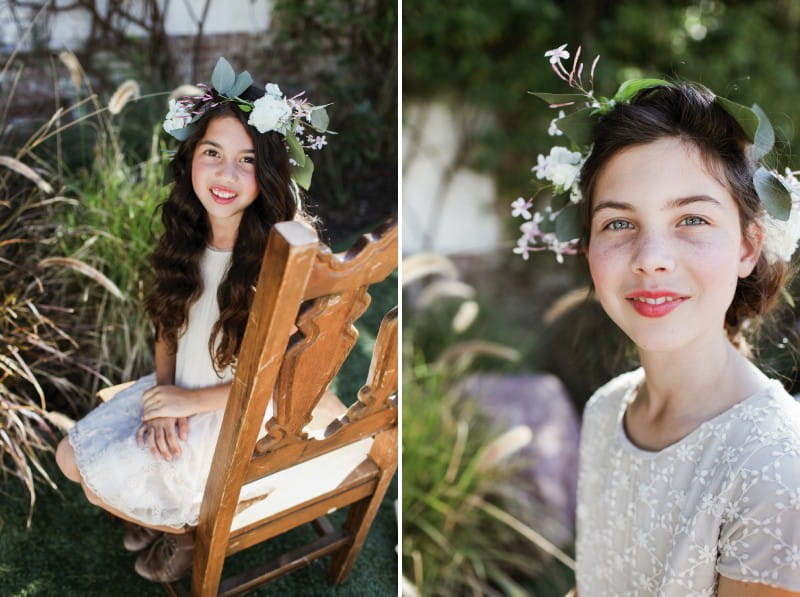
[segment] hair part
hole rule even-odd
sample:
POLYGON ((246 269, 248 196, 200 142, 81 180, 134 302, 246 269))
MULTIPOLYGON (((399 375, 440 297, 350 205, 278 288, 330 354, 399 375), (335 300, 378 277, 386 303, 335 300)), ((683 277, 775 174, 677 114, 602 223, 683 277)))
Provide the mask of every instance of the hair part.
MULTIPOLYGON (((177 349, 177 342, 187 323, 191 306, 204 290, 199 263, 210 240, 211 229, 206 211, 193 189, 191 167, 195 150, 213 119, 231 116, 241 122, 253 142, 255 153, 254 167, 258 196, 245 210, 242 216, 229 268, 219 286, 217 293, 220 314, 212 329, 209 339, 209 350, 215 367, 219 372, 234 363, 242 341, 269 233, 274 224, 302 216, 301 192, 291 179, 289 161, 283 138, 277 132, 259 133, 247 123, 248 115, 231 102, 225 102, 206 111, 198 121, 192 135, 180 143, 169 166, 174 182, 168 197, 160 206, 163 231, 149 260, 156 278, 146 301, 146 310, 156 329, 157 338, 164 340, 174 353, 177 349)), ((252 85, 240 95, 244 99, 254 100, 264 95, 264 90, 252 85)))
MULTIPOLYGON (((759 225, 764 210, 753 184, 753 175, 757 166, 750 156, 749 141, 740 126, 715 100, 715 95, 703 86, 681 83, 669 86, 659 86, 642 90, 628 103, 619 103, 607 114, 600 117, 594 129, 594 145, 580 172, 584 230, 580 245, 585 249, 589 244, 592 202, 595 185, 602 170, 613 157, 623 150, 671 137, 676 138, 696 148, 709 173, 728 189, 738 208, 743 237, 749 237, 752 223, 759 225)), ((725 315, 725 329, 731 341, 745 353, 749 350, 742 333, 745 328, 753 328, 775 305, 788 276, 788 265, 781 261, 769 263, 762 252, 752 273, 745 278, 739 278, 733 300, 725 315)))

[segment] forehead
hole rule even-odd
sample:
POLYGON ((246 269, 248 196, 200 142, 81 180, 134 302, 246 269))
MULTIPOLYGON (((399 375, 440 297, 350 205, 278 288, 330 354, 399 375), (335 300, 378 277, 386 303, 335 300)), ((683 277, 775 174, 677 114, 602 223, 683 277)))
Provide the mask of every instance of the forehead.
POLYGON ((695 145, 677 138, 665 138, 649 143, 627 148, 612 156, 599 172, 592 197, 593 205, 600 201, 621 201, 643 207, 689 196, 708 195, 731 205, 736 205, 723 181, 721 168, 716 168, 712 160, 706 159, 695 145))
POLYGON ((203 136, 198 143, 199 145, 205 142, 211 142, 224 148, 238 151, 253 150, 253 142, 241 121, 232 116, 223 116, 215 118, 209 123, 203 136))

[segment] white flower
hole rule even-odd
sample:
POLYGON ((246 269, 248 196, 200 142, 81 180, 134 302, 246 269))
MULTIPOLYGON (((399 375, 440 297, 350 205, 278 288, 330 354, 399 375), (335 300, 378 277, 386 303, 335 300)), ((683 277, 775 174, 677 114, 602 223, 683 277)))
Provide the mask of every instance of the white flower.
MULTIPOLYGON (((288 134, 291 124, 292 109, 286 101, 268 93, 254 102, 252 111, 248 120, 248 124, 253 126, 261 133, 265 133, 271 131, 276 131, 284 135, 288 134)), ((276 89, 278 85, 270 84, 276 89)))
POLYGON ((800 206, 797 195, 792 193, 793 204, 788 221, 780 221, 765 213, 762 219, 762 224, 764 228, 764 234, 763 251, 768 261, 773 262, 780 260, 789 262, 796 249, 800 240, 800 206))
POLYGON ((556 146, 551 149, 550 154, 547 159, 547 164, 541 177, 537 174, 538 178, 544 178, 552 182, 557 192, 562 192, 572 187, 579 174, 583 159, 581 153, 577 152, 571 152, 566 147, 556 146))
POLYGON ((551 120, 548 130, 548 135, 553 136, 560 136, 564 133, 557 127, 557 121, 565 117, 565 112, 562 110, 560 110, 557 117, 551 120))
POLYGON ((327 144, 327 140, 325 135, 320 136, 316 136, 311 143, 310 148, 316 150, 320 150, 327 144))
POLYGON ((512 217, 517 217, 521 215, 524 219, 529 220, 533 217, 528 209, 532 206, 532 201, 527 201, 521 197, 514 201, 511 205, 512 209, 512 217))
POLYGON ((544 56, 550 58, 550 64, 558 64, 561 59, 568 59, 570 56, 569 52, 565 50, 567 44, 563 44, 555 49, 550 50, 545 52, 544 56))
POLYGON ((543 179, 548 166, 548 159, 544 155, 540 154, 537 157, 537 166, 532 167, 532 171, 536 173, 537 179, 543 179))
POLYGON ((278 85, 274 83, 267 83, 265 87, 266 95, 273 97, 277 99, 283 99, 283 94, 280 89, 278 85))
POLYGON ((171 99, 169 102, 169 111, 163 123, 164 130, 168 133, 185 127, 193 117, 191 113, 184 104, 180 103, 176 99, 171 99))

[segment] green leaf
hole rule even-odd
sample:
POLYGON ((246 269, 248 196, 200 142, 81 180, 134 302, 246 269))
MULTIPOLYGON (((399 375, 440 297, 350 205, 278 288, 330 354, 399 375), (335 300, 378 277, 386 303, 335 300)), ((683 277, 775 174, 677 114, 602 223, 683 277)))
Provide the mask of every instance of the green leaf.
POLYGON ((641 90, 659 86, 672 86, 672 84, 666 80, 654 78, 646 78, 642 79, 632 79, 622 83, 614 96, 612 101, 620 103, 629 101, 632 98, 641 90))
POLYGON ((727 113, 733 117, 743 130, 751 143, 755 143, 756 134, 759 124, 759 118, 756 112, 750 108, 732 101, 720 96, 716 96, 716 101, 727 113))
POLYGON ((304 167, 306 159, 308 159, 300 143, 296 137, 293 129, 286 137, 290 152, 290 157, 297 163, 299 167, 304 167))
POLYGON ((329 117, 325 108, 323 107, 316 107, 312 109, 311 116, 311 126, 319 132, 323 133, 326 132, 329 124, 329 117))
POLYGON ((543 213, 543 219, 538 225, 539 230, 543 233, 548 233, 555 232, 556 227, 555 220, 550 220, 550 214, 543 213))
POLYGON ((235 72, 230 64, 224 57, 220 57, 217 62, 211 76, 211 85, 221 94, 228 95, 235 82, 236 78, 235 72))
POLYGON ((580 238, 583 230, 580 204, 571 203, 559 212, 555 222, 555 230, 557 238, 560 242, 568 242, 580 238))
POLYGON ((575 145, 582 147, 591 145, 593 130, 596 123, 596 119, 592 112, 593 108, 584 108, 571 113, 563 118, 558 120, 557 126, 575 145))
POLYGON ((567 104, 575 102, 579 102, 584 103, 588 101, 587 95, 581 94, 559 94, 535 92, 528 92, 551 105, 556 104, 567 104))
POLYGON ((752 109, 757 116, 759 121, 754 140, 752 151, 752 156, 754 160, 758 161, 769 153, 774 145, 775 139, 774 130, 766 114, 757 104, 753 104, 752 109))
POLYGON ((306 157, 303 166, 291 166, 291 175, 300 187, 307 191, 309 189, 314 169, 314 164, 310 158, 306 157))
POLYGON ((757 193, 767 213, 774 218, 783 221, 787 221, 790 215, 792 203, 790 192, 782 181, 771 172, 762 166, 757 169, 753 177, 753 182, 757 193))
POLYGON ((248 71, 244 71, 237 75, 230 91, 230 95, 233 97, 236 97, 240 95, 253 83, 253 79, 248 71))
POLYGON ((189 124, 182 128, 173 130, 168 133, 169 134, 179 141, 183 141, 187 139, 191 134, 195 128, 193 124, 189 124))
POLYGON ((239 109, 243 112, 248 113, 252 111, 254 107, 249 104, 245 104, 236 102, 239 109))
POLYGON ((569 193, 563 193, 565 194, 558 195, 553 198, 550 204, 553 211, 557 211, 564 208, 569 202, 570 197, 569 193))

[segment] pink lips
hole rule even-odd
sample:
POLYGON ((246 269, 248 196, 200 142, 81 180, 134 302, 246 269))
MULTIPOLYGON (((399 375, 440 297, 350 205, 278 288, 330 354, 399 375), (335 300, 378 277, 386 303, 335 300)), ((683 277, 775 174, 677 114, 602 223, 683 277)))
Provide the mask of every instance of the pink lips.
POLYGON ((625 297, 639 314, 646 317, 655 318, 662 317, 668 314, 688 299, 688 297, 669 291, 656 291, 642 290, 629 293, 625 297))
POLYGON ((222 205, 226 205, 234 201, 238 194, 234 191, 225 187, 219 186, 213 186, 209 189, 212 197, 215 202, 222 205), (223 197, 219 194, 225 195, 223 197))

